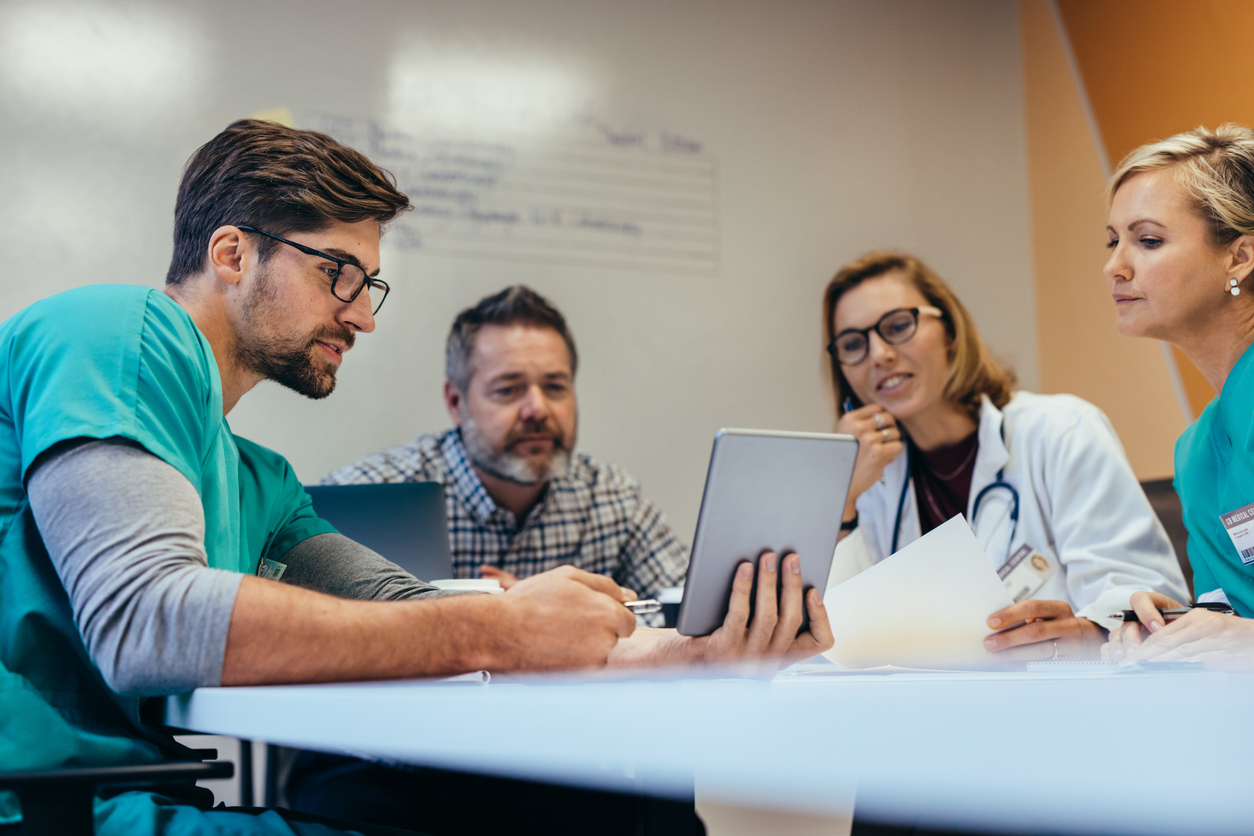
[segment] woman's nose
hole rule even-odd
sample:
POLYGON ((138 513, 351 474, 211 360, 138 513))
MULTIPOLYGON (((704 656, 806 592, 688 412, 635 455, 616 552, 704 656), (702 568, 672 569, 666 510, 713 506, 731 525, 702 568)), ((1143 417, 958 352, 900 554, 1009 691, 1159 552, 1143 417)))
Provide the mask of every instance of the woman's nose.
POLYGON ((871 331, 868 335, 868 356, 873 364, 881 362, 890 359, 895 358, 895 347, 886 341, 875 331, 871 331))
POLYGON ((1103 268, 1103 273, 1109 282, 1114 282, 1118 280, 1127 280, 1129 277, 1122 247, 1117 245, 1112 248, 1109 256, 1103 268))

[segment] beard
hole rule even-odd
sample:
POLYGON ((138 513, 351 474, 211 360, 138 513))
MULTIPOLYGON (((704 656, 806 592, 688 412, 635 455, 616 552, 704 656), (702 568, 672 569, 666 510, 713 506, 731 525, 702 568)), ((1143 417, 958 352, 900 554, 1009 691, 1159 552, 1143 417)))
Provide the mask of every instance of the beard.
POLYGON ((574 443, 573 436, 568 447, 559 430, 545 422, 525 423, 519 430, 509 433, 502 452, 495 452, 467 410, 460 427, 463 444, 472 463, 479 469, 493 476, 521 486, 536 486, 568 471, 570 460, 570 450, 574 443), (553 452, 546 463, 534 463, 513 450, 521 436, 545 433, 552 435, 554 445, 553 452))
POLYGON ((239 366, 311 399, 322 399, 331 394, 335 389, 337 365, 320 357, 317 345, 320 341, 341 343, 351 349, 356 336, 348 329, 321 327, 307 337, 287 337, 276 334, 276 322, 282 318, 280 303, 269 270, 262 270, 250 298, 243 308, 242 317, 245 327, 238 336, 234 351, 234 359, 239 366))

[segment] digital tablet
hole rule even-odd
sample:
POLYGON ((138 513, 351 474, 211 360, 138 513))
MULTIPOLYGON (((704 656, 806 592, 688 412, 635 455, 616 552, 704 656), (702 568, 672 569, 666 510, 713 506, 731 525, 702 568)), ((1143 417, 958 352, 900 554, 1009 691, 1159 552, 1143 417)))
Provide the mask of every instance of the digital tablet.
POLYGON ((856 438, 846 435, 723 429, 716 434, 678 617, 677 630, 687 636, 705 636, 715 631, 725 619, 736 566, 747 559, 756 565, 762 551, 775 551, 780 557, 792 551, 800 555, 803 586, 824 590, 839 532, 858 449, 856 438))

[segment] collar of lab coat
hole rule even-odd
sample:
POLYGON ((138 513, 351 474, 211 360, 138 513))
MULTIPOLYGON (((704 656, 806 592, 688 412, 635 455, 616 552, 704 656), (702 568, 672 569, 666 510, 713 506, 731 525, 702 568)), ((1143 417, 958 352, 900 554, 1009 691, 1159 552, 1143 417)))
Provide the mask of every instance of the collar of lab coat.
MULTIPOLYGON (((859 500, 859 513, 878 520, 880 514, 885 514, 882 531, 877 531, 874 537, 883 539, 883 543, 876 542, 877 549, 885 555, 891 552, 893 529, 901 490, 906 490, 906 499, 901 507, 900 528, 900 543, 909 543, 921 536, 917 508, 917 500, 907 467, 906 456, 902 454, 885 469, 883 480, 888 488, 880 502, 892 504, 878 507, 867 504, 873 500, 859 500)), ((1001 435, 1004 418, 1002 411, 993 405, 987 396, 982 396, 978 431, 978 450, 968 500, 966 519, 973 522, 975 500, 981 490, 996 481, 997 474, 1009 461, 1008 449, 1001 435)), ((1004 555, 992 543, 992 526, 981 541, 998 566, 1004 555)))
POLYGON ((972 479, 968 511, 972 510, 975 495, 985 486, 995 481, 997 473, 1006 466, 1009 459, 1008 449, 1001 435, 1004 418, 1002 411, 993 405, 986 395, 981 395, 981 404, 978 434, 978 451, 972 479))

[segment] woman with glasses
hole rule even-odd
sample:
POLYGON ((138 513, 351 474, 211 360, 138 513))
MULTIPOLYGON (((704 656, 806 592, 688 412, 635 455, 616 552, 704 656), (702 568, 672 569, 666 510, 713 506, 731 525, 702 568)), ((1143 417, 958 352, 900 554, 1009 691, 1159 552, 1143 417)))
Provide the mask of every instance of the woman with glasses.
POLYGON ((1097 658, 1115 613, 1127 607, 1134 591, 1151 591, 1182 598, 1188 594, 1172 546, 1147 500, 1106 417, 1095 406, 1069 395, 1039 395, 1015 390, 1015 376, 992 358, 962 303, 934 273, 913 256, 893 252, 871 252, 840 269, 824 292, 824 323, 838 417, 837 431, 857 436, 861 445, 842 526, 846 533, 838 547, 828 586, 835 585, 902 548, 958 513, 964 515, 1017 604, 989 616, 987 648, 1006 661, 1097 658), (995 635, 991 632, 1020 622, 1024 625, 995 635))

